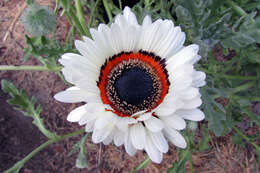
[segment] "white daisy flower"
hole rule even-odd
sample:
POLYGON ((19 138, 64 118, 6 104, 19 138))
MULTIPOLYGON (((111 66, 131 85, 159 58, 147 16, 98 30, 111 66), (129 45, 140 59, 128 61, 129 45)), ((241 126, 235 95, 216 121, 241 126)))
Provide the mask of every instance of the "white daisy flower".
POLYGON ((90 29, 93 39, 84 36, 84 41, 75 40, 75 45, 81 55, 70 53, 64 54, 59 61, 64 67, 62 70, 66 80, 75 86, 59 93, 54 96, 56 100, 67 103, 86 102, 86 104, 75 109, 68 115, 67 120, 71 122, 77 122, 81 125, 85 125, 86 132, 93 132, 92 139, 93 143, 98 143, 102 142, 106 145, 113 141, 116 146, 124 145, 126 152, 131 156, 135 154, 137 150, 145 150, 153 162, 160 163, 163 157, 163 153, 168 152, 168 141, 181 148, 185 148, 187 144, 179 131, 184 129, 186 125, 185 119, 195 121, 200 121, 204 119, 204 113, 198 109, 202 102, 198 87, 205 85, 205 73, 195 70, 193 66, 200 58, 198 54, 199 47, 195 44, 184 47, 185 35, 178 26, 176 27, 171 20, 165 20, 159 19, 152 23, 151 16, 146 16, 140 26, 138 23, 135 14, 127 7, 123 10, 123 15, 119 14, 115 17, 115 22, 108 26, 104 24, 100 24, 98 29, 90 29))

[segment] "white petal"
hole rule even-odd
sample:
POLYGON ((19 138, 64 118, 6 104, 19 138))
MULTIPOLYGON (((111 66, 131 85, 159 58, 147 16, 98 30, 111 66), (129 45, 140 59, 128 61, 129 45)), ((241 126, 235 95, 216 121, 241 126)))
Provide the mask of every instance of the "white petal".
POLYGON ((183 47, 184 41, 185 43, 186 36, 184 32, 179 32, 173 42, 171 48, 172 48, 168 55, 166 56, 168 57, 172 57, 170 56, 174 55, 180 51, 183 47))
POLYGON ((101 101, 98 96, 94 93, 91 93, 81 89, 77 87, 72 87, 70 88, 69 88, 64 91, 62 91, 60 92, 55 95, 54 96, 55 99, 61 102, 67 103, 71 103, 84 102, 82 101, 86 102, 93 101, 91 102, 101 103, 101 101))
POLYGON ((115 126, 110 125, 106 126, 106 127, 102 129, 98 129, 94 128, 92 136, 92 141, 95 143, 99 143, 101 142, 109 136, 112 131, 114 127, 115 126))
POLYGON ((140 123, 138 123, 136 124, 131 127, 130 128, 130 137, 133 145, 136 149, 140 149, 140 150, 144 148, 145 140, 146 135, 144 126, 140 123))
POLYGON ((113 120, 114 120, 114 124, 116 125, 118 129, 125 132, 127 129, 128 131, 128 126, 129 124, 133 124, 137 123, 137 120, 133 118, 129 117, 121 117, 116 116, 113 120))
POLYGON ((104 62, 105 60, 105 55, 103 55, 101 50, 95 45, 94 41, 88 38, 89 37, 84 37, 84 42, 82 41, 76 40, 75 42, 75 46, 80 53, 85 57, 89 59, 95 66, 99 68, 104 62))
POLYGON ((97 119, 95 123, 95 128, 97 129, 101 129, 108 125, 109 124, 111 124, 111 122, 115 115, 110 111, 104 111, 97 119))
POLYGON ((101 50, 101 53, 105 56, 103 57, 107 58, 116 54, 119 53, 118 50, 116 52, 115 49, 116 45, 114 45, 111 39, 113 33, 112 30, 113 30, 112 27, 110 29, 107 25, 101 24, 100 24, 98 28, 98 31, 92 28, 91 27, 90 32, 92 36, 95 41, 95 42, 101 50))
POLYGON ((197 88, 189 87, 191 88, 187 88, 185 91, 178 93, 180 97, 181 98, 185 100, 190 100, 199 95, 199 89, 197 88))
POLYGON ((85 131, 88 132, 92 132, 94 129, 95 120, 88 122, 85 126, 85 131))
POLYGON ((143 114, 138 117, 137 120, 139 121, 143 121, 147 120, 152 117, 152 113, 154 112, 150 112, 143 114))
POLYGON ((156 112, 156 115, 161 116, 168 116, 172 114, 177 110, 183 107, 184 103, 177 95, 174 94, 176 93, 169 93, 165 98, 163 102, 159 105, 155 112, 156 112))
MULTIPOLYGON (((93 73, 97 73, 98 76, 99 71, 95 64, 88 59, 88 58, 77 54, 71 53, 66 53, 64 54, 63 54, 61 59, 59 59, 59 61, 62 65, 66 66, 70 66, 75 68, 76 67, 80 68, 83 72, 86 70, 93 73)), ((79 70, 78 68, 77 70, 79 70)))
MULTIPOLYGON (((129 25, 126 20, 126 18, 122 15, 120 14, 116 16, 115 19, 115 24, 116 24, 123 30, 124 30, 129 27, 129 25)), ((113 22, 111 26, 114 24, 113 22)))
POLYGON ((142 30, 142 32, 140 36, 139 44, 138 48, 144 50, 144 51, 153 52, 153 49, 152 51, 151 46, 157 41, 157 37, 155 37, 161 34, 157 32, 159 31, 158 30, 161 25, 162 21, 160 18, 159 20, 158 20, 153 23, 148 27, 147 28, 142 30))
POLYGON ((104 145, 107 145, 111 143, 114 137, 115 127, 110 134, 102 141, 104 145))
POLYGON ((128 24, 132 25, 136 25, 134 26, 138 25, 138 23, 135 15, 131 10, 129 7, 125 7, 123 12, 123 16, 124 16, 128 24))
POLYGON ((183 136, 177 131, 171 128, 166 127, 163 131, 166 138, 168 138, 168 141, 169 139, 172 143, 178 147, 182 148, 186 148, 187 146, 187 144, 183 136))
POLYGON ((152 21, 150 16, 148 15, 147 17, 146 15, 142 23, 142 28, 144 29, 152 24, 152 21))
POLYGON ((154 132, 149 132, 149 136, 150 135, 152 141, 159 151, 165 153, 168 151, 169 147, 168 148, 168 143, 162 133, 163 132, 159 132, 153 133, 154 132))
POLYGON ((117 146, 121 146, 124 142, 125 133, 120 130, 115 130, 114 133, 114 144, 117 146))
POLYGON ((61 102, 69 103, 73 103, 85 101, 85 95, 86 93, 82 90, 78 89, 80 88, 74 87, 72 87, 76 89, 74 90, 75 89, 70 90, 66 89, 68 90, 62 91, 60 92, 55 95, 54 96, 55 99, 61 102))
POLYGON ((100 93, 100 91, 97 85, 95 84, 97 83, 91 82, 86 78, 82 78, 82 79, 76 82, 76 85, 85 90, 88 92, 95 93, 93 94, 99 95, 100 93))
POLYGON ((83 125, 89 122, 94 120, 100 116, 100 115, 105 114, 106 110, 105 112, 105 106, 103 104, 87 103, 86 106, 86 114, 84 116, 83 115, 79 121, 79 125, 83 125))
POLYGON ((186 100, 184 106, 183 104, 182 109, 194 109, 198 107, 202 104, 202 100, 201 100, 200 96, 198 96, 190 100, 186 100))
POLYGON ((198 71, 194 71, 192 77, 193 75, 193 79, 192 86, 197 87, 201 87, 205 85, 206 85, 205 78, 206 80, 206 74, 204 72, 198 71))
POLYGON ((177 130, 181 130, 185 129, 186 125, 186 124, 183 118, 177 115, 170 115, 172 116, 163 117, 159 117, 163 120, 166 125, 177 130))
POLYGON ((83 116, 87 113, 86 109, 86 105, 82 105, 84 106, 81 106, 71 111, 67 117, 67 120, 71 122, 78 122, 81 118, 83 116))
POLYGON ((136 150, 132 144, 130 137, 129 131, 127 131, 125 135, 124 144, 125 149, 127 153, 131 156, 133 156, 136 152, 136 150))
POLYGON ((188 64, 192 62, 193 60, 197 58, 197 54, 199 49, 199 46, 194 44, 190 45, 181 49, 180 51, 171 57, 167 60, 166 64, 171 66, 171 68, 175 68, 181 65, 188 63, 188 64))
POLYGON ((145 144, 145 150, 152 161, 156 163, 160 163, 161 162, 163 157, 162 152, 161 152, 156 148, 149 135, 147 135, 147 140, 145 144))
POLYGON ((111 33, 109 37, 110 39, 110 44, 113 46, 111 46, 113 49, 115 53, 116 54, 117 54, 123 51, 123 47, 124 41, 123 43, 124 37, 125 37, 127 36, 122 33, 123 32, 120 27, 116 24, 112 24, 111 27, 111 33))
POLYGON ((195 121, 200 121, 204 119, 205 117, 204 113, 201 110, 197 109, 193 109, 189 110, 179 110, 175 113, 177 114, 185 119, 195 121))
POLYGON ((137 48, 140 35, 138 34, 140 34, 140 30, 133 26, 131 26, 125 30, 124 37, 121 38, 124 38, 123 43, 123 50, 128 52, 133 51, 135 52, 138 51, 137 48))
POLYGON ((140 116, 146 112, 147 112, 147 110, 143 110, 138 112, 137 112, 131 115, 131 117, 136 117, 140 116))
POLYGON ((161 131, 164 127, 164 126, 163 122, 158 118, 152 117, 151 118, 145 121, 144 122, 146 126, 149 130, 153 132, 157 132, 161 131))

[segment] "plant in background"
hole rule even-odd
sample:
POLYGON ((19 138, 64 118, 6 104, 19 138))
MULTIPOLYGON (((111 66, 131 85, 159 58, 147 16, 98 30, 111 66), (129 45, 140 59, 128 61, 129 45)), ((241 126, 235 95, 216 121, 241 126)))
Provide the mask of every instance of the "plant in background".
POLYGON ((26 8, 21 17, 21 21, 25 27, 26 31, 32 35, 35 36, 39 36, 48 34, 52 32, 56 26, 56 17, 52 10, 45 6, 41 6, 35 2, 31 2, 27 8, 26 8))
MULTIPOLYGON (((149 157, 132 172, 137 172, 147 166, 150 161, 161 162, 163 153, 167 152, 168 148, 167 140, 184 149, 178 149, 179 162, 173 163, 167 172, 172 173, 180 173, 185 172, 185 163, 189 163, 191 173, 195 172, 192 161, 192 153, 201 152, 211 149, 209 143, 213 135, 222 136, 232 131, 234 143, 242 146, 246 142, 254 146, 256 155, 260 159, 260 149, 256 142, 260 134, 247 135, 236 126, 249 117, 250 126, 260 128, 260 118, 251 109, 253 103, 260 102, 259 87, 260 72, 259 67, 260 19, 259 14, 260 2, 256 0, 239 0, 235 2, 230 0, 170 0, 141 0, 132 6, 132 11, 126 7, 122 15, 124 1, 119 0, 117 4, 112 1, 102 0, 93 1, 79 0, 56 0, 56 7, 53 14, 48 8, 39 6, 32 0, 28 0, 28 9, 24 12, 22 20, 27 30, 33 37, 26 36, 26 54, 25 61, 33 57, 41 62, 43 66, 0 66, 0 70, 27 70, 54 71, 63 79, 75 85, 55 95, 56 99, 65 102, 89 102, 73 111, 68 115, 68 120, 84 125, 87 132, 93 132, 92 139, 95 143, 102 142, 106 144, 113 142, 118 146, 124 144, 126 151, 131 155, 135 153, 136 149, 145 150, 149 157), (71 26, 63 45, 54 36, 51 38, 44 36, 54 30, 56 23, 56 15, 61 7, 71 26), (213 55, 216 46, 227 56, 232 58, 224 61, 217 61, 213 55), (193 68, 193 64, 196 69, 207 73, 207 85, 199 90, 197 89, 205 84, 205 75, 201 72, 196 72, 193 68), (133 81, 137 90, 127 89, 128 81, 133 81), (76 34, 85 41, 76 41, 76 49, 72 46, 76 34), (201 137, 199 141, 195 139, 195 130, 200 130, 201 137), (194 120, 188 122, 188 127, 180 133, 178 131, 184 129, 187 123, 182 119, 194 120), (172 24, 181 26, 187 37, 184 44, 185 34, 177 27, 172 24), (201 103, 200 93, 203 101, 202 107, 203 113, 198 108, 201 103), (204 119, 204 112, 206 121, 198 124, 193 122, 204 119), (198 44, 201 48, 198 54, 198 47, 194 45, 186 46, 192 43, 198 44), (220 104, 222 99, 228 99, 227 104, 220 104), (90 12, 87 24, 85 16, 86 12, 90 12), (58 65, 57 60, 62 57, 59 61, 63 66, 58 65), (99 29, 89 29, 97 26, 99 29), (196 64, 200 56, 201 60, 196 64), (145 84, 140 86, 138 82, 145 84), (99 23, 110 23, 105 25, 99 23)), ((2 89, 13 97, 8 102, 26 115, 34 118, 33 124, 49 139, 4 173, 17 172, 37 153, 51 144, 84 133, 85 129, 63 135, 59 135, 46 129, 40 114, 42 110, 34 97, 30 98, 24 91, 20 91, 10 82, 2 80, 2 89)), ((80 168, 87 168, 86 147, 85 143, 89 133, 87 133, 74 147, 70 153, 79 152, 75 165, 80 168)))

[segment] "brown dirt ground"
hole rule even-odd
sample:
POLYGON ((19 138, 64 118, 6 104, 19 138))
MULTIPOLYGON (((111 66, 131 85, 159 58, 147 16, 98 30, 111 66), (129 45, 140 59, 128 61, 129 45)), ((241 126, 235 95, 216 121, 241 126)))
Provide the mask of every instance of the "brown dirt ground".
MULTIPOLYGON (((89 138, 86 143, 87 147, 88 168, 82 169, 77 169, 74 165, 77 155, 67 156, 73 145, 81 138, 75 137, 66 141, 60 142, 52 145, 38 154, 22 168, 21 173, 78 173, 82 172, 109 173, 130 172, 140 163, 145 159, 146 155, 143 151, 140 151, 133 157, 128 156, 122 147, 117 148, 112 145, 105 146, 93 144, 89 138)), ((80 128, 76 123, 70 123, 66 121, 66 117, 69 112, 77 106, 77 104, 67 104, 56 102, 53 98, 54 94, 66 88, 65 84, 61 80, 55 73, 47 72, 36 72, 20 71, 22 72, 0 71, 0 79, 6 79, 13 82, 17 86, 26 90, 30 96, 34 95, 40 104, 44 105, 44 112, 40 115, 44 118, 47 128, 60 134, 63 134, 74 131, 80 128)), ((31 119, 23 116, 21 113, 16 111, 5 102, 8 96, 1 91, 0 94, 0 108, 1 112, 0 121, 0 172, 5 170, 24 157, 31 151, 38 146, 47 140, 31 123, 31 119)), ((210 143, 211 149, 207 151, 193 154, 193 160, 195 172, 206 173, 251 173, 255 172, 256 160, 251 146, 240 149, 232 143, 230 135, 219 138, 214 138, 210 143)), ((24 36, 25 32, 19 20, 15 23, 13 31, 5 42, 1 41, 15 17, 15 16, 26 0, 1 0, 0 5, 0 65, 24 65, 23 61, 25 42, 24 36)), ((175 148, 172 144, 169 152, 164 155, 164 161, 160 164, 150 163, 145 169, 139 172, 149 173, 154 173, 165 172, 173 163, 178 161, 178 156, 175 148)), ((58 39, 62 41, 68 30, 68 24, 64 17, 59 17, 58 22, 57 31, 58 39)), ((54 0, 41 0, 40 3, 54 7, 54 0)), ((30 59, 25 65, 34 65, 39 63, 34 59, 30 59)), ((201 135, 197 130, 197 140, 201 135)), ((190 172, 187 164, 187 172, 190 172)))

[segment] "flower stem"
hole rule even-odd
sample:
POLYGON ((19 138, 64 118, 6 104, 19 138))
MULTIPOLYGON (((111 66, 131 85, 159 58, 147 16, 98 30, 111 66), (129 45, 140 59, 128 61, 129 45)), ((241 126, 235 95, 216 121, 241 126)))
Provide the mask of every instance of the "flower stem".
POLYGON ((120 10, 122 10, 122 0, 118 0, 120 10))
POLYGON ((51 67, 43 66, 21 66, 5 65, 0 65, 0 71, 6 70, 19 71, 23 70, 36 71, 59 71, 63 68, 60 66, 51 67))
POLYGON ((108 4, 107 0, 103 0, 103 4, 104 6, 109 19, 110 24, 111 23, 113 19, 111 11, 108 5, 108 4))
POLYGON ((84 31, 87 36, 90 36, 90 33, 85 21, 85 20, 82 7, 80 0, 76 0, 75 2, 77 14, 77 16, 82 27, 84 31))
POLYGON ((147 156, 145 160, 136 167, 132 172, 132 173, 136 173, 140 170, 145 168, 150 162, 151 161, 149 157, 147 156))
POLYGON ((85 132, 85 130, 83 129, 70 133, 60 136, 56 136, 58 137, 49 140, 42 144, 26 156, 26 157, 19 161, 12 167, 5 171, 4 172, 4 173, 8 173, 19 172, 19 171, 27 161, 28 161, 35 155, 42 150, 48 146, 52 144, 60 141, 63 140, 67 139, 71 137, 79 135, 85 132))
POLYGON ((70 3, 70 1, 62 0, 61 1, 61 2, 63 9, 64 9, 67 16, 67 19, 68 17, 70 21, 71 21, 78 31, 80 35, 81 36, 86 34, 83 28, 82 27, 80 22, 74 13, 75 10, 73 10, 74 5, 73 7, 70 3))
POLYGON ((249 139, 249 138, 240 131, 237 127, 233 126, 233 129, 243 138, 249 143, 254 146, 258 153, 260 153, 260 147, 249 139))
POLYGON ((238 15, 243 16, 247 16, 248 14, 239 6, 234 2, 231 0, 227 0, 226 2, 238 15))
POLYGON ((93 22, 94 15, 98 4, 99 4, 100 0, 97 0, 94 7, 91 11, 90 18, 88 25, 89 28, 92 26, 93 22))

